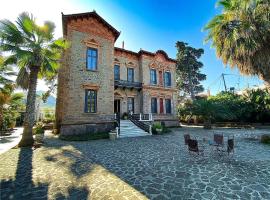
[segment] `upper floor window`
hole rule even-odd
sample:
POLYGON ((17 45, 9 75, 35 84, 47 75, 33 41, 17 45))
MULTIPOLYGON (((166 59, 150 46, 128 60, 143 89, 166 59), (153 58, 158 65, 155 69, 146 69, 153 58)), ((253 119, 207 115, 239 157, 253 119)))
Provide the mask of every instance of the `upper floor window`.
POLYGON ((115 65, 114 68, 114 80, 120 80, 120 66, 119 65, 115 65))
POLYGON ((97 70, 97 60, 98 58, 97 49, 92 48, 88 48, 87 51, 87 69, 90 70, 97 70))
POLYGON ((132 68, 127 68, 127 81, 132 82, 134 82, 134 69, 132 68))
POLYGON ((85 90, 85 112, 88 113, 96 113, 97 109, 97 91, 93 90, 85 90))
POLYGON ((151 98, 151 113, 157 113, 157 98, 151 98))
POLYGON ((155 85, 157 84, 157 79, 156 70, 154 69, 150 69, 150 84, 155 85))
POLYGON ((171 114, 171 99, 166 99, 165 101, 166 113, 171 114))
POLYGON ((171 73, 169 72, 165 72, 164 77, 164 83, 165 87, 171 87, 171 73))

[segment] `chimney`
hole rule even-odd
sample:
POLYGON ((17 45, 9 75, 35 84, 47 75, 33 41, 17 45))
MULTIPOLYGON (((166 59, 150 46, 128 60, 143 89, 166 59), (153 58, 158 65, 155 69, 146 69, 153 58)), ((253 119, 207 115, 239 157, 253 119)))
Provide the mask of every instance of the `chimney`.
POLYGON ((122 49, 124 49, 124 41, 122 41, 122 49))

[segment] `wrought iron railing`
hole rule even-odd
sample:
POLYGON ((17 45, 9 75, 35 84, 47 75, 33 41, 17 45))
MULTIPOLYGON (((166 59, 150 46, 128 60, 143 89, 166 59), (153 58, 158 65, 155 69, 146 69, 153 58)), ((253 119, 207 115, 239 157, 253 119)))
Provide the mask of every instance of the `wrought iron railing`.
POLYGON ((136 114, 130 114, 129 116, 129 120, 131 121, 137 126, 146 132, 147 132, 152 135, 152 126, 147 124, 142 121, 141 122, 138 118, 138 115, 136 114))
POLYGON ((142 87, 142 83, 140 82, 132 82, 124 80, 116 80, 114 81, 114 85, 117 89, 117 87, 126 88, 130 88, 141 89, 142 87))

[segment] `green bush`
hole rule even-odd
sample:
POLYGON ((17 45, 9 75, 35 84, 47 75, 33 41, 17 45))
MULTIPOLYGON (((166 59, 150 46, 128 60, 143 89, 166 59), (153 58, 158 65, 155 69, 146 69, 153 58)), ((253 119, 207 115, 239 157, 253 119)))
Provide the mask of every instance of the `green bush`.
POLYGON ((84 141, 93 140, 104 139, 108 139, 109 137, 109 133, 99 132, 101 133, 92 133, 80 135, 61 135, 58 137, 62 140, 69 141, 84 141))
POLYGON ((229 92, 222 92, 214 96, 210 96, 205 100, 200 100, 188 101, 178 106, 178 113, 180 120, 186 122, 190 121, 194 121, 194 116, 199 117, 201 122, 201 119, 215 122, 257 122, 265 123, 263 122, 269 122, 270 114, 270 96, 269 92, 265 89, 258 89, 256 90, 251 90, 244 93, 244 95, 239 95, 229 92))
POLYGON ((42 122, 38 122, 38 124, 37 122, 33 129, 34 134, 44 134, 45 130, 44 129, 44 124, 42 122))
POLYGON ((266 135, 262 135, 261 138, 261 142, 265 144, 270 144, 270 135, 268 134, 264 134, 266 135))

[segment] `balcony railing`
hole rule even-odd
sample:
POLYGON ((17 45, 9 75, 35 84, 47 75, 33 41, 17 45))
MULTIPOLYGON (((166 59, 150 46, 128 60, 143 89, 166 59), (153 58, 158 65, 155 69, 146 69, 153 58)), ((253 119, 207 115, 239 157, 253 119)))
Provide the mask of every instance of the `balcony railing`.
POLYGON ((124 80, 115 80, 114 83, 115 88, 122 88, 137 89, 141 89, 142 87, 142 83, 138 82, 132 82, 124 80))

